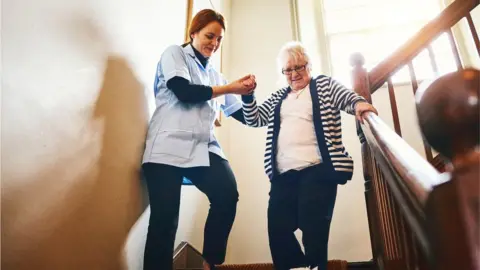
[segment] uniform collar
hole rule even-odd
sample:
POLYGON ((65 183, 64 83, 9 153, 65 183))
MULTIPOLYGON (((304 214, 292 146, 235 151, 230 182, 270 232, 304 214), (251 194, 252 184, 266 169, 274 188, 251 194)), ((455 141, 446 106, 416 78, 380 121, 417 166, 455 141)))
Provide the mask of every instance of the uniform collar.
POLYGON ((211 68, 211 64, 207 61, 206 67, 203 67, 202 63, 201 62, 196 55, 193 46, 190 44, 189 44, 183 48, 186 53, 196 61, 199 66, 203 69, 208 70, 211 68))

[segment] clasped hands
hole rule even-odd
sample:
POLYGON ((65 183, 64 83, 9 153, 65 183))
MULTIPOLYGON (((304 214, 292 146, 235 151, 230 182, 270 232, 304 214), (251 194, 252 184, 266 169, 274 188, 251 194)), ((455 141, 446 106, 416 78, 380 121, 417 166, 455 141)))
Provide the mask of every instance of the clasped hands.
POLYGON ((249 74, 231 83, 232 87, 232 93, 242 95, 249 95, 253 93, 257 85, 255 76, 251 74, 249 74))

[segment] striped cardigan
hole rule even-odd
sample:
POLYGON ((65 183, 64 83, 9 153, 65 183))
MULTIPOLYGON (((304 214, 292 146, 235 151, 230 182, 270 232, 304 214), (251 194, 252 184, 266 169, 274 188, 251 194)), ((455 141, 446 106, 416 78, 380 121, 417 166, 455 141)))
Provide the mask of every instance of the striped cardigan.
MULTIPOLYGON (((367 102, 363 98, 334 80, 327 76, 321 75, 316 78, 312 78, 309 85, 310 92, 313 104, 313 122, 323 164, 328 166, 331 178, 339 184, 344 184, 352 178, 353 170, 353 161, 342 143, 341 116, 340 109, 350 114, 355 114, 355 104, 360 101, 367 102)), ((242 96, 244 117, 247 125, 254 127, 261 127, 268 126, 264 165, 265 171, 271 181, 279 174, 276 168, 276 158, 277 141, 280 129, 280 110, 282 102, 291 90, 289 86, 279 90, 272 94, 264 103, 258 107, 254 95, 250 95, 242 96)))

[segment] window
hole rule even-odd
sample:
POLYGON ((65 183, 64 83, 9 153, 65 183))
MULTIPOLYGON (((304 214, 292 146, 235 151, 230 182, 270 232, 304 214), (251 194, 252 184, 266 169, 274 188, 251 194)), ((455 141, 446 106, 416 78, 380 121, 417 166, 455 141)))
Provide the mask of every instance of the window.
MULTIPOLYGON (((350 56, 355 52, 359 52, 364 55, 366 62, 365 67, 369 70, 395 51, 399 46, 403 44, 433 18, 438 15, 443 7, 440 0, 424 0, 420 1, 412 0, 323 0, 323 8, 324 28, 327 44, 327 51, 329 55, 331 74, 344 84, 351 85, 351 67, 349 63, 350 56)), ((438 67, 440 73, 455 70, 455 63, 447 35, 442 35, 432 45, 438 67)), ((430 78, 434 74, 429 55, 425 50, 413 61, 417 79, 430 78)), ((403 68, 391 79, 396 83, 410 82, 408 68, 403 68)))

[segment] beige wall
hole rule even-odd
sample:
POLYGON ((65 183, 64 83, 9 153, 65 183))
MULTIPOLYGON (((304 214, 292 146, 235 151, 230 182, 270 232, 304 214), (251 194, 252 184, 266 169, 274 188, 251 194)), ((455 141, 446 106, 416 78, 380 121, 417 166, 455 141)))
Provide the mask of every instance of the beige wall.
MULTIPOLYGON (((235 121, 225 121, 225 130, 228 134, 228 145, 224 146, 230 161, 237 180, 240 196, 236 220, 229 243, 228 261, 233 263, 260 262, 267 262, 271 261, 268 248, 266 214, 268 195, 269 183, 263 171, 263 154, 266 130, 245 127, 235 121)), ((292 38, 289 1, 285 0, 265 0, 259 1, 244 0, 240 1, 232 1, 229 27, 231 31, 230 39, 225 61, 226 73, 229 78, 235 78, 251 72, 257 76, 258 86, 257 95, 261 100, 276 88, 275 83, 278 78, 275 73, 276 69, 275 56, 281 45, 292 38)))
POLYGON ((2 2, 3 71, 2 116, 2 264, 4 269, 121 269, 122 249, 127 233, 143 209, 139 168, 148 118, 148 103, 151 104, 153 75, 161 50, 171 43, 183 41, 185 5, 183 1, 124 0, 120 5, 117 1, 7 0, 2 2))

